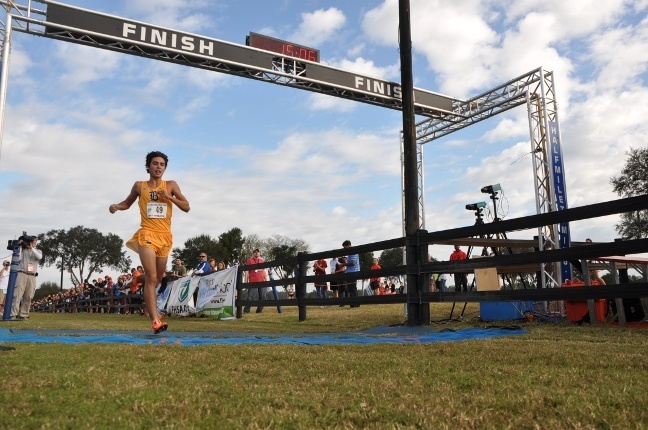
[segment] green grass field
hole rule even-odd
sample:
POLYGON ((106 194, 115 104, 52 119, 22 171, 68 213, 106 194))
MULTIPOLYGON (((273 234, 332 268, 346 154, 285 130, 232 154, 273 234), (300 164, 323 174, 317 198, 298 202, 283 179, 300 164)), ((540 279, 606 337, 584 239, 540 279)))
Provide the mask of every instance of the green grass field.
MULTIPOLYGON (((84 344, 80 345, 8 343, 16 350, 0 351, 0 429, 160 428, 253 428, 310 429, 314 428, 547 429, 648 429, 648 330, 611 327, 516 322, 528 330, 528 334, 484 340, 421 344, 338 345, 322 346, 266 345, 216 345, 208 346, 84 344)), ((242 320, 217 321, 200 318, 170 319, 171 331, 235 331, 280 333, 345 332, 404 322, 403 305, 382 305, 357 308, 308 308, 308 321, 298 322, 297 308, 285 308, 281 315, 269 306, 262 314, 246 314, 242 320)), ((26 322, 2 322, 0 328, 65 329, 149 330, 148 318, 137 316, 87 314, 33 314, 26 322)), ((469 305, 462 321, 435 325, 440 329, 491 326, 478 320, 477 305, 469 305)), ((435 321, 449 317, 448 304, 433 304, 432 317, 435 321)))

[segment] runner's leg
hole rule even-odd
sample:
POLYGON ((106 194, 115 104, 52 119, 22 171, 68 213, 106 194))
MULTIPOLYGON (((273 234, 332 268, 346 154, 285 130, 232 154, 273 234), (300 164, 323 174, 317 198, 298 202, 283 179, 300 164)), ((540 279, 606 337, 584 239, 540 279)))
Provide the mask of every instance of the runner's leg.
MULTIPOLYGON (((144 296, 145 307, 148 312, 151 321, 158 319, 157 306, 157 300, 155 290, 162 277, 158 278, 158 259, 153 249, 140 246, 139 251, 140 259, 145 273, 144 296)), ((166 263, 166 257, 163 262, 166 263)))

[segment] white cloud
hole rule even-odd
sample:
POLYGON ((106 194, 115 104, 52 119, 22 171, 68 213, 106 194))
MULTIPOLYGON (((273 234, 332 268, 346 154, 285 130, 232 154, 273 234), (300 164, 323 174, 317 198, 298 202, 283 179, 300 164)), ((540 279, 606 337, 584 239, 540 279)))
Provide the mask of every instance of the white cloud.
POLYGON ((332 213, 335 215, 345 215, 347 212, 343 207, 337 206, 334 209, 333 207, 332 213))
POLYGON ((126 13, 130 16, 135 16, 147 22, 154 23, 158 26, 165 27, 196 33, 202 30, 209 29, 214 23, 208 9, 217 10, 223 9, 216 4, 205 0, 156 0, 154 3, 146 0, 127 0, 126 5, 126 13))
POLYGON ((10 74, 12 78, 16 76, 21 76, 25 74, 29 69, 33 67, 34 63, 31 59, 26 52, 22 51, 20 46, 13 45, 12 50, 10 56, 10 74))
POLYGON ((69 43, 60 43, 55 45, 57 58, 62 61, 63 70, 63 75, 60 81, 64 88, 69 91, 80 91, 84 89, 86 84, 107 79, 118 71, 124 59, 123 55, 110 51, 69 43))
MULTIPOLYGON (((459 2, 429 1, 418 0, 411 3, 412 41, 414 52, 423 54, 427 59, 430 68, 439 74, 437 80, 441 82, 440 89, 444 93, 464 98, 471 89, 478 88, 493 78, 489 64, 494 54, 493 47, 499 40, 498 35, 485 21, 480 13, 483 9, 478 1, 459 2)), ((378 42, 392 46, 398 45, 398 3, 393 0, 388 0, 366 14, 362 26, 367 35, 378 42)))
POLYGON ((629 4, 634 2, 630 0, 610 0, 603 2, 595 0, 572 0, 567 2, 559 0, 551 0, 540 2, 529 0, 511 1, 506 9, 506 19, 510 25, 516 20, 535 13, 545 14, 551 17, 551 25, 545 29, 550 31, 552 41, 557 41, 562 38, 583 36, 595 31, 600 27, 614 22, 629 4))
POLYGON ((322 110, 328 110, 338 112, 349 112, 357 108, 357 103, 345 99, 314 93, 309 95, 308 100, 306 104, 307 108, 315 111, 322 110))
POLYGON ((194 98, 185 105, 176 111, 175 117, 178 122, 184 122, 191 118, 195 113, 205 108, 209 105, 210 100, 208 95, 202 95, 194 98))
POLYGON ((335 7, 325 9, 319 9, 313 12, 300 14, 302 21, 297 29, 290 39, 308 46, 316 47, 321 45, 328 39, 336 36, 336 33, 343 27, 346 22, 346 18, 343 12, 335 7))
POLYGON ((335 62, 332 64, 333 66, 346 71, 359 73, 367 76, 385 79, 393 79, 399 76, 399 65, 397 64, 390 65, 383 67, 376 65, 372 60, 368 60, 361 57, 357 57, 352 61, 347 59, 343 59, 335 62))
POLYGON ((185 68, 175 65, 175 69, 178 71, 177 75, 181 75, 185 82, 204 91, 210 91, 220 86, 232 85, 233 81, 233 77, 228 75, 208 70, 196 68, 185 68))
POLYGON ((596 35, 592 37, 591 50, 588 56, 590 61, 598 63, 599 76, 597 80, 598 85, 607 89, 617 91, 627 85, 633 85, 640 84, 642 76, 648 69, 648 52, 645 48, 648 43, 648 18, 645 18, 635 26, 617 27, 596 35))
POLYGON ((529 136, 528 116, 523 110, 519 109, 514 112, 515 117, 505 116, 499 120, 495 128, 492 129, 485 133, 484 138, 489 142, 493 142, 524 136, 529 136))

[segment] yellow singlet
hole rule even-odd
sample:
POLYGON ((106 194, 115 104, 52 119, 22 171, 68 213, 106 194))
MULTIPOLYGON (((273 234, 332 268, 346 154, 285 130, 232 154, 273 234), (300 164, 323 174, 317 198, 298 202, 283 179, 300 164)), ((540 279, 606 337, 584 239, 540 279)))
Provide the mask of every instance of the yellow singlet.
POLYGON ((169 200, 163 199, 158 195, 158 190, 166 190, 167 181, 162 181, 159 187, 155 188, 151 188, 146 181, 142 181, 141 184, 140 194, 138 203, 141 216, 141 228, 153 231, 162 232, 171 232, 171 227, 172 209, 173 205, 169 200))
POLYGON ((141 228, 135 234, 126 244, 127 247, 139 253, 139 247, 143 247, 152 248, 158 257, 167 257, 171 251, 172 243, 171 227, 172 209, 173 205, 171 201, 159 197, 158 191, 163 189, 166 190, 167 181, 162 181, 159 187, 155 188, 151 188, 146 181, 142 181, 138 202, 141 218, 141 228))

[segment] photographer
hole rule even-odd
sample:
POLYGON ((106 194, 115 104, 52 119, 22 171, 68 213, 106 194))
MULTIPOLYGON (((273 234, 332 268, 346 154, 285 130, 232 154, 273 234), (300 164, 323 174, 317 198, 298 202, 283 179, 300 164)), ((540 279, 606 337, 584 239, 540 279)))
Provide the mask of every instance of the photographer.
POLYGON ((42 257, 42 252, 36 248, 37 242, 37 238, 25 235, 19 238, 18 244, 20 248, 19 254, 19 261, 12 305, 11 314, 11 319, 25 319, 29 317, 30 304, 36 289, 37 266, 42 257))

